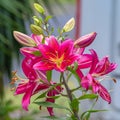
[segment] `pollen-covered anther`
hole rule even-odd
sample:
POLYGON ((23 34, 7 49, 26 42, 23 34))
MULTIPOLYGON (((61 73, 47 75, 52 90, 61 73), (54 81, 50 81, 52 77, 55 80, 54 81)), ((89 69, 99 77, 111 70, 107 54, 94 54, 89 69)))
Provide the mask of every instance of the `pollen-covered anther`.
POLYGON ((11 82, 10 83, 10 84, 14 84, 18 79, 17 77, 13 77, 11 82))
POLYGON ((117 82, 115 78, 112 78, 113 82, 116 83, 117 82))

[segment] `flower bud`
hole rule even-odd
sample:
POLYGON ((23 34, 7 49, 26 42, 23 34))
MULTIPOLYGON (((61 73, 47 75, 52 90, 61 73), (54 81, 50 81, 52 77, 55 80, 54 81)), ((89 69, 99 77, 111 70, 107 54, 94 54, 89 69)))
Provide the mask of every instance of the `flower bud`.
POLYGON ((75 40, 74 45, 75 46, 79 46, 81 48, 87 47, 88 46, 92 43, 95 38, 97 34, 96 32, 92 32, 92 33, 86 35, 79 38, 80 39, 75 40))
POLYGON ((20 32, 16 31, 14 31, 13 34, 16 40, 21 44, 27 46, 35 46, 36 44, 34 40, 30 37, 20 32))
POLYGON ((74 27, 75 26, 75 22, 74 18, 71 18, 64 26, 62 30, 62 32, 67 32, 71 31, 74 27))
POLYGON ((38 26, 33 24, 31 24, 30 27, 33 34, 39 35, 43 33, 42 29, 38 26))
POLYGON ((34 6, 37 11, 42 14, 44 14, 45 11, 43 7, 37 3, 34 3, 34 6))

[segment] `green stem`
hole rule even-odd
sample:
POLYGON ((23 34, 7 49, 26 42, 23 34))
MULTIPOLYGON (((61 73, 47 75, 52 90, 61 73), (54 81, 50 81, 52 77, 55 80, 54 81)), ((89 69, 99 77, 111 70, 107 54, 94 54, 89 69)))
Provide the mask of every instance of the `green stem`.
MULTIPOLYGON (((67 94, 70 101, 72 102, 73 100, 72 94, 70 89, 69 88, 67 84, 63 73, 62 72, 63 83, 66 89, 67 94)), ((78 117, 78 112, 77 112, 73 110, 73 113, 76 119, 79 120, 80 120, 79 115, 78 117)))

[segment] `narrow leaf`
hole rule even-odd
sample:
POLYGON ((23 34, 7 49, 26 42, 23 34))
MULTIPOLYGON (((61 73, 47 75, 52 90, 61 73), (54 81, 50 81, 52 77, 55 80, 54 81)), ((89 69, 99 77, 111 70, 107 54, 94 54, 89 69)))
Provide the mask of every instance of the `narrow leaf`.
POLYGON ((46 15, 45 22, 47 22, 53 17, 49 15, 47 17, 46 15))
POLYGON ((44 92, 35 99, 34 101, 38 100, 38 99, 46 97, 46 95, 47 91, 44 92))
POLYGON ((79 103, 78 99, 74 98, 76 99, 74 99, 70 102, 70 106, 72 110, 78 112, 79 110, 79 103))
POLYGON ((41 118, 45 118, 55 120, 66 120, 65 116, 64 118, 53 116, 44 116, 41 118))
POLYGON ((90 99, 94 99, 98 97, 98 95, 94 94, 86 94, 81 96, 77 99, 79 100, 90 99))
POLYGON ((65 109, 69 111, 71 111, 69 109, 63 106, 59 105, 55 103, 47 102, 34 102, 35 104, 46 107, 51 107, 61 109, 65 109))
POLYGON ((70 67, 66 68, 73 74, 76 79, 77 79, 78 83, 80 83, 80 79, 75 70, 70 67))
POLYGON ((81 118, 81 120, 84 120, 85 117, 90 117, 90 113, 100 112, 104 112, 109 110, 87 110, 89 111, 84 111, 86 112, 82 113, 81 118), (86 116, 86 114, 87 114, 87 115, 86 116))

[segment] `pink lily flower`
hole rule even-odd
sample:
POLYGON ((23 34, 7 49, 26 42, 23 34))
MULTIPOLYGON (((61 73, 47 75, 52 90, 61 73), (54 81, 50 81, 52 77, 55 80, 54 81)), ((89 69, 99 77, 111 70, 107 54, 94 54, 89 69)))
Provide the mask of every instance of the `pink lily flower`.
MULTIPOLYGON (((24 94, 22 101, 22 105, 23 109, 26 109, 24 110, 28 111, 28 107, 30 103, 30 99, 32 96, 40 91, 46 90, 52 86, 52 85, 57 83, 49 82, 48 81, 44 73, 44 72, 39 71, 35 71, 33 68, 34 62, 35 61, 27 57, 23 60, 22 65, 22 67, 23 71, 27 78, 28 79, 21 79, 21 81, 18 85, 15 92, 15 95, 24 94)), ((46 101, 51 102, 55 102, 54 98, 49 98, 54 96, 60 94, 61 90, 62 92, 62 87, 58 85, 55 89, 52 89, 48 91, 47 96, 49 97, 46 97, 46 101)), ((47 109, 50 115, 54 115, 53 110, 53 108, 49 107, 47 109)))
POLYGON ((108 57, 106 57, 99 61, 98 57, 95 51, 94 50, 90 50, 93 57, 93 58, 92 62, 91 67, 88 74, 85 77, 84 75, 80 69, 77 69, 77 73, 78 75, 81 79, 81 83, 82 87, 86 89, 87 91, 91 86, 92 88, 93 93, 97 94, 95 93, 97 93, 105 100, 109 103, 111 103, 111 98, 109 93, 105 87, 101 85, 99 81, 95 78, 98 78, 99 77, 107 74, 114 70, 117 66, 115 63, 110 63, 108 59, 108 57))
POLYGON ((102 76, 111 72, 116 69, 117 65, 116 63, 110 63, 110 62, 107 56, 103 58, 103 59, 99 61, 97 54, 94 50, 91 49, 90 51, 91 51, 93 58, 92 66, 90 70, 90 74, 91 72, 93 76, 102 76))
POLYGON ((73 52, 73 41, 71 40, 66 40, 61 43, 58 43, 58 42, 54 36, 50 36, 48 41, 48 45, 44 44, 39 45, 39 49, 43 57, 43 60, 37 63, 33 66, 35 68, 33 69, 42 70, 50 70, 54 69, 58 71, 62 72, 77 59, 77 57, 73 52))

